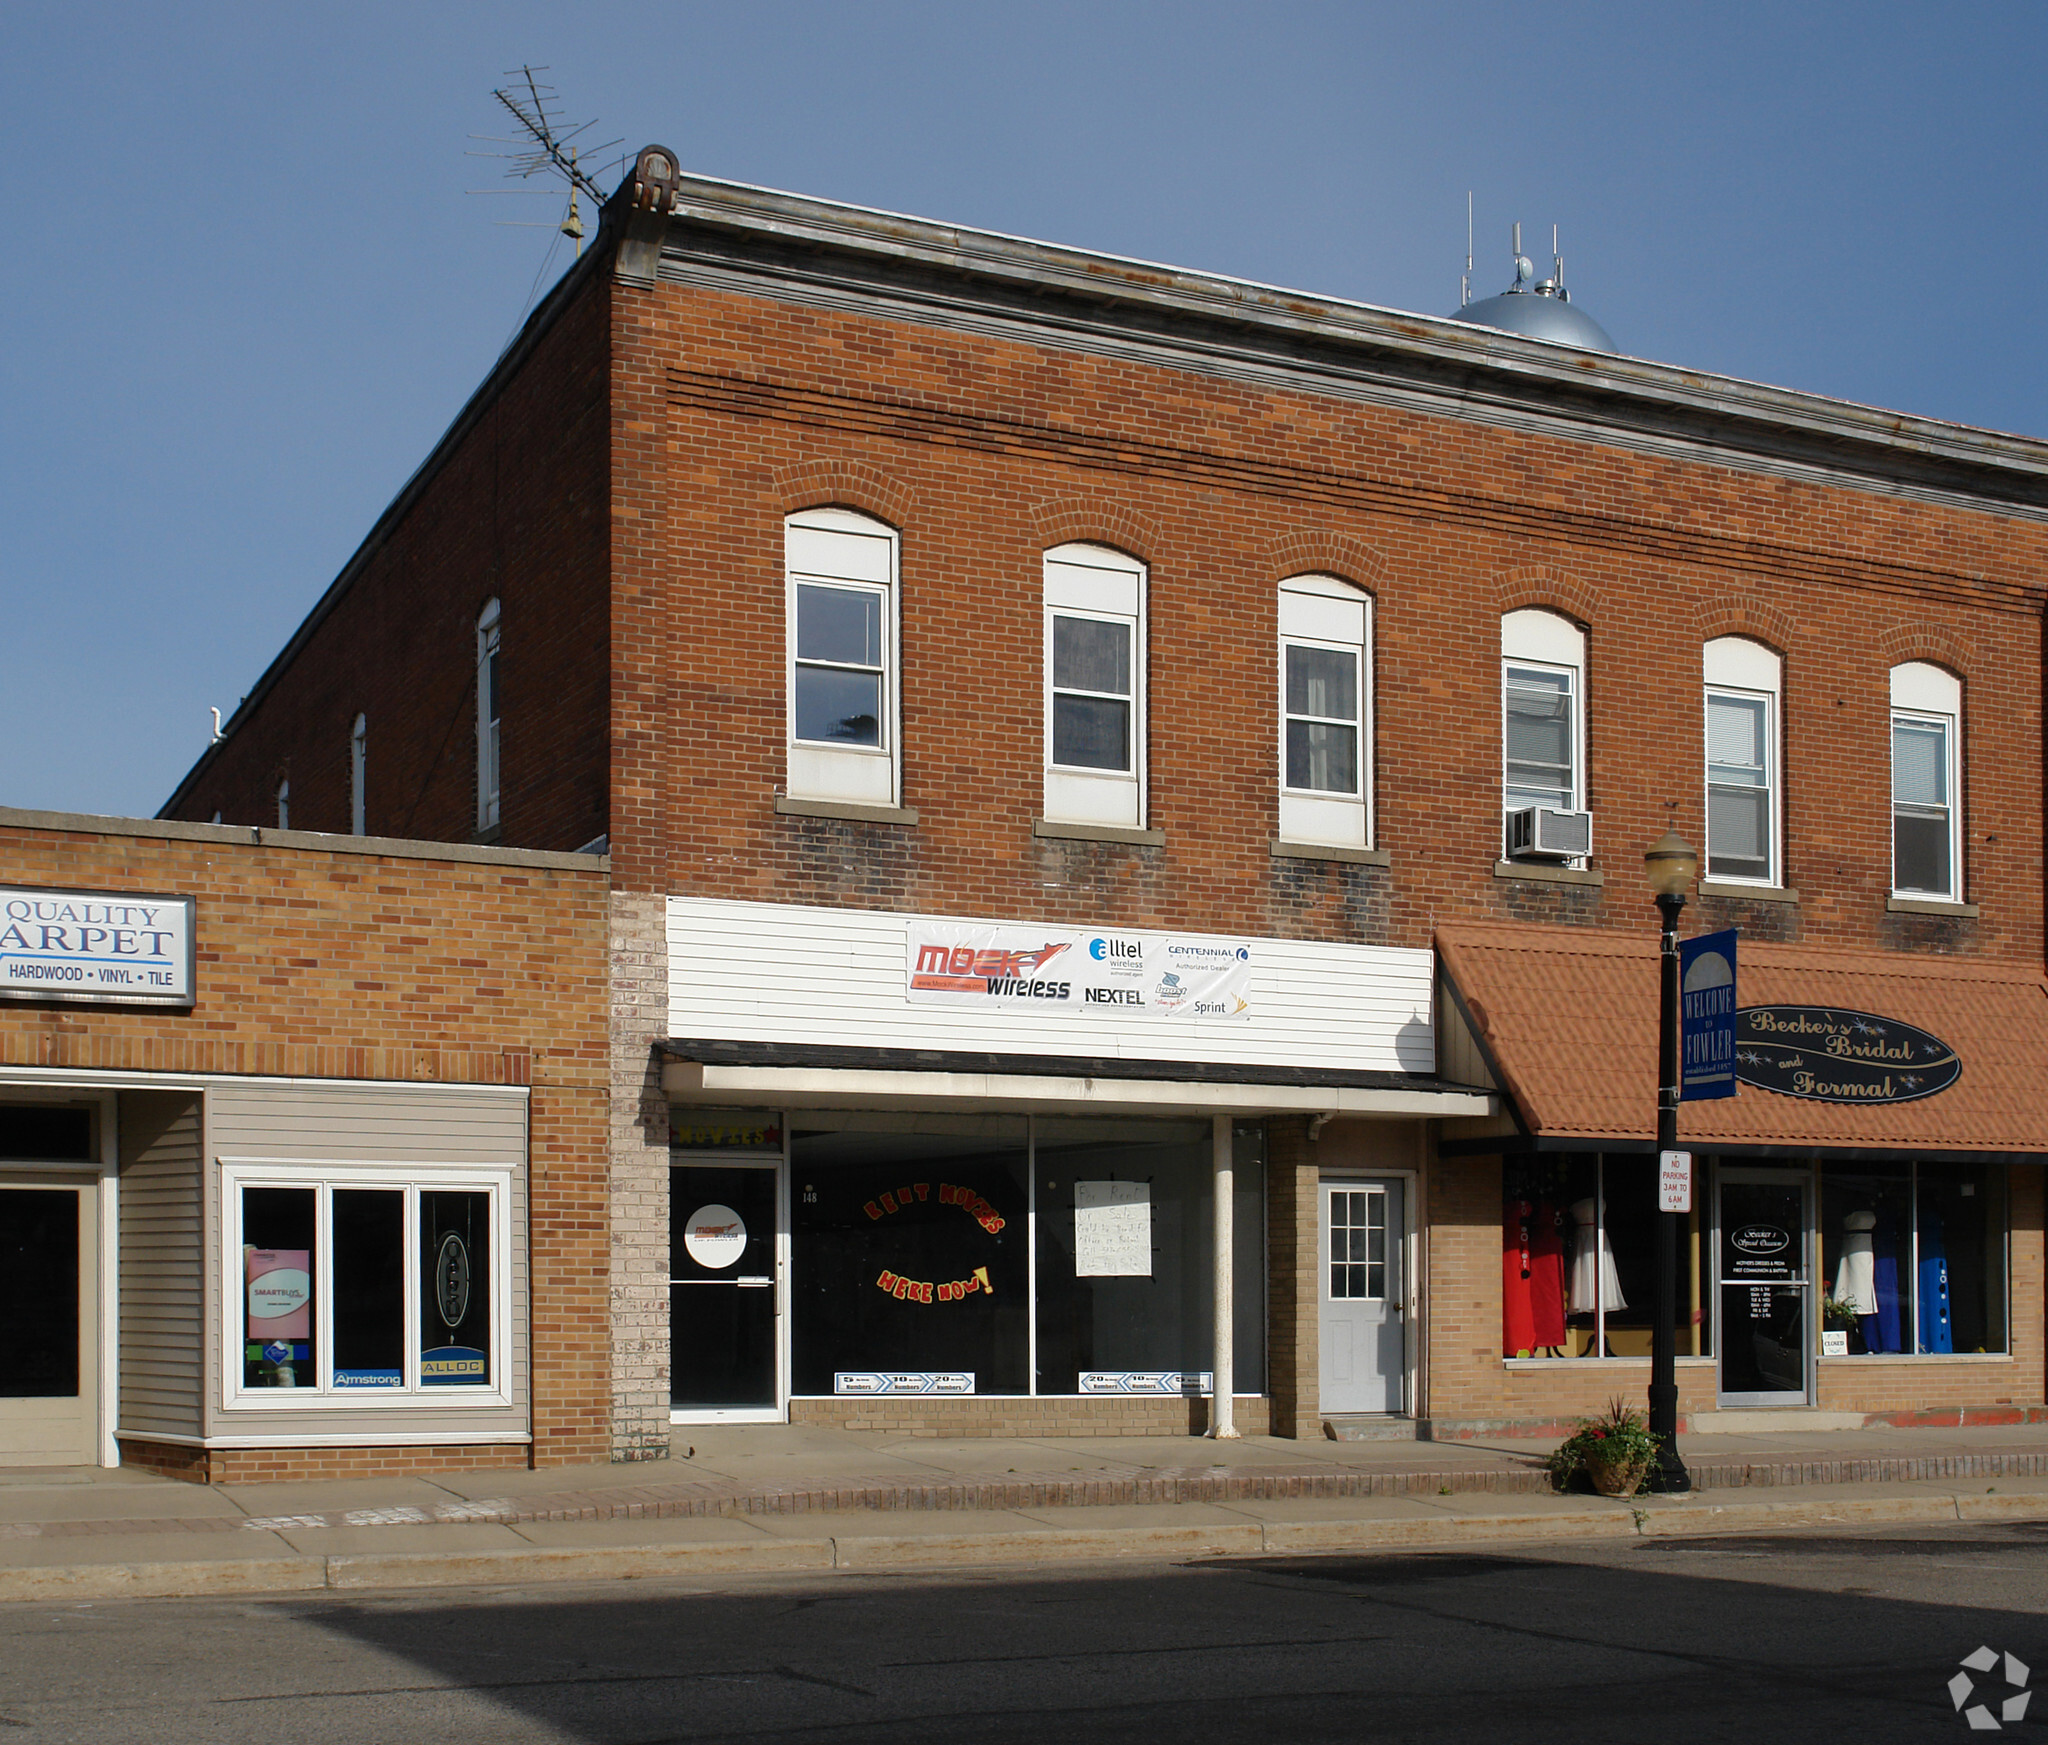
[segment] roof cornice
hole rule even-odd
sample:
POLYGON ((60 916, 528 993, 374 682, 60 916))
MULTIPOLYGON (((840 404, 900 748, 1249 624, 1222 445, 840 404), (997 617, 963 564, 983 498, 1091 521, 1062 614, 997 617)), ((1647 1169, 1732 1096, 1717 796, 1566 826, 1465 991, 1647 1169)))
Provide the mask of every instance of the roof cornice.
POLYGON ((759 293, 892 303, 898 314, 946 325, 984 318, 1060 346, 1139 345, 1161 361, 1214 373, 1278 372, 1312 391, 1346 383, 1363 397, 1421 402, 1441 414, 1557 431, 1634 447, 1674 445, 1721 464, 1755 464, 1774 472, 1816 472, 1835 482, 1953 502, 1990 511, 2048 519, 2048 442, 1639 359, 1591 352, 1467 323, 684 174, 663 248, 662 277, 683 280, 736 274, 759 293))

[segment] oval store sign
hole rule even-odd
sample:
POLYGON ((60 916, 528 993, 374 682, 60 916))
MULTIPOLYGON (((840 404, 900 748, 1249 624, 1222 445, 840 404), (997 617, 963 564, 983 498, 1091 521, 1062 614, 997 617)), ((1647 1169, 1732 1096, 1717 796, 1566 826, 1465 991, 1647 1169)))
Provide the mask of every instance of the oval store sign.
POLYGON ((1837 1103, 1894 1104, 1931 1096, 1950 1087, 1960 1075, 1961 1064, 1953 1048, 1931 1034, 1895 1019, 1845 1009, 1802 1006, 1757 1006, 1736 1012, 1735 1074, 1742 1083, 1787 1096, 1837 1103))

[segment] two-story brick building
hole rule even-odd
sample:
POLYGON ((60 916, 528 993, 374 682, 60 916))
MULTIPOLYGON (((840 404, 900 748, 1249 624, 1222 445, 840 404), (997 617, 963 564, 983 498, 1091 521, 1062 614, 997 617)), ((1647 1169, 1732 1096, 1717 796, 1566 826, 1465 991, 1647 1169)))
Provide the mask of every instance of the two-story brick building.
POLYGON ((605 213, 606 222, 165 808, 166 816, 610 853, 610 1434, 618 1458, 663 1452, 672 1417, 804 1417, 955 1432, 1201 1425, 1185 1394, 1236 1389, 1238 1424, 1313 1435, 1334 1419, 1539 1424, 1639 1387, 1647 1372, 1656 924, 1639 857, 1671 825, 1703 851, 1689 926, 1739 929, 1745 1085, 1684 1115, 1697 1166, 1678 1333, 1686 1410, 1776 1403, 1857 1413, 2043 1400, 2041 645, 2048 446, 1510 333, 683 176, 651 147, 605 213))

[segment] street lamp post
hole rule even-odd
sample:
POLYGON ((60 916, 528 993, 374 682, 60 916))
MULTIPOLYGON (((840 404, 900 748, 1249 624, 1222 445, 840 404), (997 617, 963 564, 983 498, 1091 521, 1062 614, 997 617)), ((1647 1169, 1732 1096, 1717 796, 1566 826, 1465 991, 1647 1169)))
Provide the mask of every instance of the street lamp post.
MULTIPOLYGON (((1679 1093, 1679 1008, 1680 984, 1677 930, 1687 891, 1698 873, 1698 856, 1674 830, 1668 830, 1645 854, 1646 869, 1661 921, 1658 1112, 1656 1145, 1660 1153, 1676 1149, 1679 1093)), ((1676 1448, 1677 1388, 1675 1375, 1677 1298, 1676 1268, 1679 1213, 1658 1210, 1655 1256, 1656 1306, 1654 1312, 1651 1379, 1648 1392, 1649 1428, 1658 1439, 1657 1463, 1649 1477, 1649 1489, 1669 1493, 1689 1492, 1692 1482, 1676 1448)))

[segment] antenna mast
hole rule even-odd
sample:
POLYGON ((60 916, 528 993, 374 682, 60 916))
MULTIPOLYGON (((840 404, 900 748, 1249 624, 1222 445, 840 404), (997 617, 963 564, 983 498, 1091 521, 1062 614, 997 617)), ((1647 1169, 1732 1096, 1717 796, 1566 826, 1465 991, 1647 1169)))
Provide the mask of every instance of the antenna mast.
POLYGON ((1473 192, 1468 190, 1468 242, 1464 274, 1461 281, 1461 307, 1470 306, 1470 280, 1473 268, 1473 192))
MULTIPOLYGON (((604 188, 581 167, 579 137, 596 124, 594 120, 570 126, 561 120, 559 95, 553 86, 540 84, 535 75, 549 68, 524 65, 492 94, 515 120, 525 137, 488 142, 513 146, 516 150, 501 155, 511 162, 507 175, 523 180, 543 174, 559 177, 569 188, 569 206, 558 230, 574 240, 579 256, 585 232, 578 205, 578 194, 587 194, 599 208, 606 198, 604 188)), ((623 142, 615 140, 593 152, 609 151, 623 142)))

